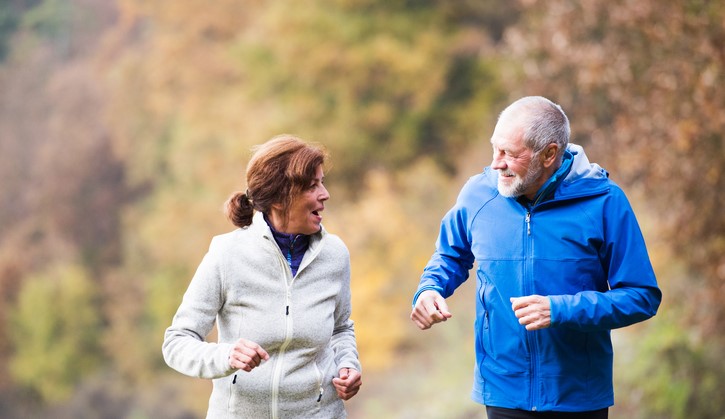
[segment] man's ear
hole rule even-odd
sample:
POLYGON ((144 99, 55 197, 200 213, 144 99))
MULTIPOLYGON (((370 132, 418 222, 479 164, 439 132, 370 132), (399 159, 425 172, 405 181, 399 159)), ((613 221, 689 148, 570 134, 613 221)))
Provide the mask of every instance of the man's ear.
POLYGON ((551 167, 555 162, 558 154, 559 148, 557 144, 553 143, 546 146, 546 147, 540 154, 542 161, 543 166, 547 168, 551 167))

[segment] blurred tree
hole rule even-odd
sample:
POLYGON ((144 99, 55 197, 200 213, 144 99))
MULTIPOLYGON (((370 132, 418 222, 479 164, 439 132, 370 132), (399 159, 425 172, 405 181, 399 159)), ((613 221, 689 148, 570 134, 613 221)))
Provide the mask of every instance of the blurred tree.
POLYGON ((448 187, 449 179, 435 164, 432 159, 423 159, 407 172, 391 173, 380 170, 368 173, 364 187, 366 198, 358 202, 330 203, 330 220, 325 222, 326 227, 342 237, 351 250, 353 301, 353 318, 356 322, 356 333, 359 349, 364 367, 373 371, 387 368, 394 364, 396 351, 406 337, 411 325, 409 319, 411 300, 419 274, 430 256, 440 216, 453 199, 456 190, 448 187))
MULTIPOLYGON (((235 1, 159 4, 130 0, 122 2, 120 16, 107 50, 121 52, 108 58, 108 82, 115 89, 112 113, 114 151, 128 163, 130 185, 151 185, 145 201, 124 210, 126 228, 135 234, 128 238, 125 259, 130 274, 144 279, 140 291, 146 307, 142 316, 152 339, 160 340, 191 276, 195 261, 200 261, 211 235, 230 228, 219 212, 220 205, 231 191, 244 188, 241 174, 251 146, 283 131, 325 144, 333 154, 329 175, 336 200, 349 201, 369 196, 369 188, 392 201, 397 180, 390 187, 364 183, 368 172, 393 173, 415 167, 422 156, 445 171, 434 176, 449 177, 460 155, 472 141, 478 139, 489 107, 503 96, 494 74, 492 34, 480 22, 493 11, 510 19, 517 15, 514 7, 480 8, 471 3, 452 7, 444 2, 418 3, 370 1, 307 2, 303 8, 291 1, 251 2, 241 11, 235 1), (177 294, 163 294, 173 288, 177 294)), ((407 308, 409 285, 396 282, 389 272, 401 272, 410 266, 390 258, 386 251, 360 242, 351 249, 365 260, 385 259, 358 272, 361 279, 360 295, 379 301, 379 286, 390 288, 386 295, 397 301, 402 294, 407 308)), ((389 247, 398 239, 402 258, 411 242, 430 244, 400 230, 406 223, 390 222, 390 231, 376 229, 372 210, 364 218, 365 241, 389 247)), ((379 345, 381 351, 396 347, 402 335, 392 326, 389 344, 379 345)), ((387 211, 391 219, 404 220, 404 214, 387 211)), ((373 306, 356 296, 358 307, 373 306)), ((366 205, 391 206, 381 200, 366 205)))
MULTIPOLYGON (((23 367, 28 361, 20 356, 20 345, 11 338, 10 309, 19 305, 18 298, 33 299, 52 298, 36 289, 41 285, 26 285, 25 280, 53 277, 46 271, 52 266, 66 266, 68 260, 77 261, 70 271, 80 271, 98 292, 107 271, 121 263, 119 209, 132 196, 124 188, 124 172, 122 164, 111 152, 104 115, 105 92, 97 74, 92 53, 101 38, 100 34, 112 19, 113 11, 110 3, 87 0, 75 0, 71 2, 27 2, 27 13, 18 17, 17 31, 13 34, 8 55, 0 68, 0 194, 0 374, 0 405, 22 405, 25 393, 12 388, 20 380, 52 400, 62 399, 92 369, 76 368, 73 353, 52 368, 47 384, 32 382, 23 367), (93 16, 89 25, 77 24, 89 16, 93 16), (56 17, 54 7, 62 8, 65 14, 56 17)), ((107 322, 100 309, 104 295, 93 295, 94 321, 100 326, 107 322)), ((33 318, 21 317, 22 333, 40 335, 43 330, 33 330, 33 318)), ((77 285, 73 279, 59 279, 60 287, 77 285)), ((78 333, 93 333, 94 341, 101 336, 100 330, 89 329, 78 333)), ((102 352, 96 352, 89 360, 104 356, 102 352)), ((40 318, 38 328, 51 320, 40 318)), ((34 402, 30 409, 42 407, 34 402)))
POLYGON ((35 390, 47 401, 57 401, 67 398, 82 379, 100 365, 101 356, 98 345, 100 326, 98 311, 98 290, 82 267, 75 265, 53 265, 43 272, 26 280, 20 292, 17 304, 12 311, 10 337, 15 350, 11 366, 11 372, 17 381, 35 390))
POLYGON ((22 16, 22 26, 26 29, 30 30, 41 37, 47 42, 52 43, 55 51, 64 55, 68 54, 71 40, 72 40, 71 32, 73 28, 74 9, 74 3, 60 0, 42 0, 22 16))
POLYGON ((29 9, 35 7, 40 0, 0 0, 0 63, 4 60, 11 47, 10 48, 11 41, 19 26, 24 13, 29 9))
POLYGON ((453 157, 480 132, 481 113, 502 96, 496 81, 492 59, 487 61, 493 42, 486 28, 460 22, 482 20, 493 10, 511 20, 516 12, 511 6, 498 8, 452 7, 445 2, 416 3, 369 1, 307 2, 301 10, 295 2, 252 3, 240 11, 235 2, 218 2, 213 8, 202 2, 186 2, 184 6, 152 6, 130 0, 124 3, 124 16, 117 30, 118 43, 135 39, 144 55, 130 51, 114 74, 119 87, 116 114, 120 124, 116 146, 136 160, 137 174, 171 170, 170 176, 179 176, 166 162, 165 151, 174 152, 178 142, 216 144, 223 141, 238 157, 253 145, 281 132, 291 132, 329 145, 342 178, 349 184, 360 180, 359 174, 373 167, 402 169, 422 154, 432 155, 449 171, 456 165, 453 157))
POLYGON ((285 130, 314 133, 315 138, 329 146, 336 159, 337 175, 354 186, 360 174, 375 168, 403 170, 421 155, 433 156, 440 165, 451 172, 455 166, 455 158, 478 132, 481 125, 480 112, 500 97, 491 63, 485 60, 485 53, 492 43, 486 31, 474 26, 455 26, 456 14, 441 13, 437 3, 379 2, 339 1, 332 7, 326 2, 315 2, 313 6, 292 15, 285 14, 291 6, 284 2, 277 2, 257 30, 239 38, 233 51, 240 63, 245 63, 255 84, 252 97, 263 104, 271 98, 284 111, 285 119, 275 123, 285 130))
POLYGON ((512 60, 520 63, 518 73, 510 75, 509 83, 515 95, 543 94, 562 104, 573 124, 574 141, 588 144, 590 153, 608 169, 616 180, 646 195, 647 202, 659 215, 658 229, 671 245, 676 255, 687 263, 689 274, 680 278, 684 298, 673 299, 663 310, 675 310, 680 315, 666 318, 678 322, 677 328, 690 331, 689 338, 675 344, 649 345, 656 355, 646 357, 658 365, 664 361, 672 373, 670 379, 653 385, 684 388, 685 402, 665 391, 654 391, 648 403, 651 413, 678 412, 676 417, 720 417, 725 411, 725 400, 712 400, 710 391, 703 391, 698 379, 706 374, 723 388, 725 376, 722 368, 711 369, 710 365, 721 365, 719 358, 725 347, 725 306, 725 219, 722 215, 725 186, 725 92, 717 87, 725 84, 725 3, 697 0, 671 2, 618 0, 581 2, 566 0, 545 1, 523 0, 526 18, 505 36, 512 60))
MULTIPOLYGON (((518 5, 503 0, 484 2, 346 0, 306 2, 304 7, 290 0, 239 3, 235 0, 170 2, 71 0, 40 0, 27 3, 28 14, 11 16, 17 31, 5 38, 11 47, 0 69, 0 177, 0 298, 0 337, 6 337, 6 309, 20 305, 19 299, 48 298, 42 291, 29 278, 46 277, 48 267, 75 259, 87 275, 100 299, 97 314, 105 329, 98 339, 108 376, 89 378, 66 408, 71 413, 99 399, 113 405, 153 396, 148 390, 162 365, 159 349, 163 333, 212 234, 230 229, 220 212, 221 203, 232 190, 243 188, 242 174, 250 146, 284 131, 326 144, 332 153, 333 194, 342 209, 325 220, 353 246, 356 316, 373 320, 358 323, 363 349, 372 366, 385 367, 404 338, 410 294, 431 247, 441 212, 452 202, 447 185, 468 145, 481 137, 491 106, 502 98, 494 49, 505 28, 518 17, 518 5), (135 395, 92 382, 115 382, 119 375, 135 395), (380 305, 401 307, 381 312, 380 305)), ((8 339, 0 339, 0 388, 9 357, 8 339)), ((61 398, 65 388, 37 390, 61 398)), ((30 330, 30 321, 21 315, 23 330, 30 330)), ((174 380, 172 385, 190 387, 188 381, 174 380)), ((139 405, 154 406, 156 402, 146 400, 139 405)))

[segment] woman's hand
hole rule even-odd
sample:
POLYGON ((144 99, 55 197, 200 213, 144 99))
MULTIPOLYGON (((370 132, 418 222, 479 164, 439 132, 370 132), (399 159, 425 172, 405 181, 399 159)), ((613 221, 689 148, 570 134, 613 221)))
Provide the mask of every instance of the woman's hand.
POLYGON ((235 344, 232 349, 229 356, 229 363, 231 367, 249 372, 263 362, 269 359, 268 353, 259 345, 255 342, 240 338, 235 344))
POLYGON ((333 378, 332 382, 340 399, 344 400, 348 400, 357 394, 362 384, 360 371, 350 368, 343 368, 339 370, 339 377, 333 378))

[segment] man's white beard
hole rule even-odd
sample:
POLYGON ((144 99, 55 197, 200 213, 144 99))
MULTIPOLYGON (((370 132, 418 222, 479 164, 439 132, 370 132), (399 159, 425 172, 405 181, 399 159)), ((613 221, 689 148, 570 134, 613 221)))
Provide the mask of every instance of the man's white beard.
POLYGON ((497 186, 500 194, 506 197, 518 197, 524 194, 526 190, 530 188, 542 175, 544 170, 543 165, 537 155, 534 155, 526 174, 523 178, 515 174, 514 177, 513 182, 507 185, 502 183, 503 176, 506 174, 511 174, 513 172, 500 170, 499 173, 498 184, 497 186))

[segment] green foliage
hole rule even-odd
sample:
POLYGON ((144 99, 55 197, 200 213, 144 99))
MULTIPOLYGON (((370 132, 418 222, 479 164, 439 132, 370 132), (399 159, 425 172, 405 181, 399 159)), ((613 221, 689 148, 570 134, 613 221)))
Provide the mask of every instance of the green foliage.
POLYGON ((11 313, 11 324, 10 337, 15 350, 11 365, 12 376, 20 383, 38 392, 45 400, 53 402, 68 398, 76 384, 99 366, 101 358, 98 344, 101 326, 97 306, 98 291, 83 268, 76 265, 55 265, 48 268, 43 272, 26 279, 18 297, 18 301, 11 313))
POLYGON ((50 40, 65 36, 70 28, 72 11, 72 3, 60 0, 44 0, 35 7, 23 15, 23 25, 44 37, 50 40))
POLYGON ((623 383, 623 387, 632 387, 629 392, 622 392, 625 403, 640 406, 638 417, 645 418, 662 418, 683 419, 688 418, 719 419, 725 411, 725 401, 721 398, 722 388, 720 384, 725 373, 720 357, 708 343, 695 339, 690 331, 684 329, 676 322, 669 320, 654 322, 654 327, 647 328, 642 341, 632 343, 635 353, 635 359, 631 360, 624 372, 627 383, 623 383))
MULTIPOLYGON (((719 360, 721 351, 717 337, 703 335, 697 324, 687 324, 682 322, 692 308, 682 301, 696 301, 698 291, 691 285, 699 281, 697 275, 688 270, 688 265, 678 256, 672 254, 672 249, 665 241, 655 240, 650 247, 653 263, 659 267, 658 281, 665 292, 659 314, 652 320, 624 331, 615 336, 615 376, 621 375, 617 383, 615 415, 644 419, 691 418, 720 419, 725 411, 725 404, 720 396, 725 368, 719 360)), ((646 230, 656 228, 656 225, 648 225, 652 221, 646 212, 643 225, 646 230)))
POLYGON ((138 9, 150 29, 145 39, 150 52, 143 56, 131 56, 121 76, 119 112, 131 124, 152 118, 144 131, 119 138, 119 148, 128 151, 133 167, 160 153, 148 148, 174 145, 182 136, 193 142, 222 141, 239 155, 251 146, 281 132, 290 132, 326 144, 333 153, 337 176, 353 186, 366 171, 377 167, 401 170, 421 155, 432 155, 450 172, 456 166, 455 157, 479 132, 488 109, 503 96, 496 78, 492 55, 486 55, 490 44, 485 28, 457 27, 458 12, 439 13, 437 4, 406 6, 384 2, 308 2, 301 10, 291 1, 276 1, 263 7, 258 4, 240 15, 235 4, 222 3, 213 8, 203 5, 205 15, 216 17, 198 29, 179 15, 200 13, 194 3, 174 11, 164 8, 138 9), (230 28, 221 16, 239 16, 238 26, 230 28), (192 56, 204 66, 187 66, 192 56), (135 89, 127 89, 126 83, 133 83, 135 89))
POLYGON ((182 295, 178 292, 170 292, 170 290, 183 290, 189 284, 192 272, 185 269, 167 269, 159 272, 150 279, 146 292, 148 302, 145 307, 146 311, 144 318, 145 328, 142 332, 146 332, 149 344, 145 349, 150 352, 145 356, 156 361, 156 367, 167 368, 157 353, 162 344, 165 330, 169 325, 181 301, 182 295))
MULTIPOLYGON (((113 143, 127 162, 131 182, 154 185, 146 199, 126 211, 126 225, 136 231, 125 257, 127 269, 147 279, 149 293, 169 286, 178 298, 187 284, 195 261, 199 261, 210 235, 229 228, 217 210, 229 192, 246 187, 239 179, 251 146, 283 131, 323 143, 333 154, 328 179, 337 202, 343 202, 339 217, 362 229, 339 231, 360 261, 354 276, 362 284, 354 297, 362 317, 370 319, 370 327, 358 326, 370 365, 385 366, 388 353, 404 340, 403 325, 394 320, 383 337, 375 325, 387 320, 371 303, 382 296, 392 304, 407 308, 414 285, 393 280, 421 269, 431 248, 434 234, 410 225, 404 207, 415 206, 415 212, 428 214, 430 185, 443 189, 460 156, 474 140, 478 140, 491 106, 503 96, 496 77, 493 58, 482 53, 490 44, 485 28, 468 27, 462 32, 457 25, 463 9, 455 10, 437 3, 342 2, 310 2, 300 10, 292 1, 279 1, 263 5, 252 5, 241 14, 234 2, 222 2, 212 7, 199 1, 173 7, 146 7, 141 3, 130 3, 129 13, 146 24, 141 42, 148 53, 137 56, 131 51, 111 81, 117 84, 116 106, 119 129, 113 143), (404 185, 390 173, 404 172, 416 173, 418 191, 404 185), (202 13, 208 18, 201 21, 185 19, 202 13), (359 206, 356 198, 376 195, 359 206), (192 56, 204 65, 187 66, 192 56), (402 208, 395 203, 399 198, 408 202, 402 208), (412 203, 428 201, 422 208, 412 203)), ((172 312, 156 298, 147 298, 151 320, 169 323, 172 312)), ((435 230, 444 207, 426 223, 435 230)), ((437 199, 450 196, 436 191, 437 199)))
MULTIPOLYGON (((165 385, 187 395, 196 411, 203 412, 208 383, 181 379, 163 366, 159 351, 162 335, 212 235, 231 229, 221 213, 221 205, 231 191, 244 188, 243 173, 250 147, 284 131, 324 144, 333 155, 326 175, 332 194, 324 225, 347 242, 353 259, 353 308, 368 385, 350 404, 360 416, 424 417, 415 408, 422 402, 431 417, 472 417, 479 410, 464 403, 470 383, 470 363, 457 362, 470 355, 470 320, 461 314, 432 335, 415 331, 408 320, 410 300, 421 270, 432 251, 440 217, 451 204, 464 179, 488 162, 480 155, 505 96, 544 94, 561 103, 572 119, 575 139, 626 188, 642 190, 657 218, 651 230, 685 258, 690 274, 662 282, 665 294, 687 295, 662 307, 678 315, 658 316, 642 341, 631 342, 632 358, 625 358, 627 407, 632 417, 715 417, 724 410, 717 393, 725 375, 716 357, 722 351, 724 246, 722 149, 723 93, 723 2, 588 1, 311 0, 303 5, 291 0, 240 3, 236 0, 167 2, 121 1, 0 0, 0 47, 16 48, 10 62, 0 61, 0 122, 4 129, 0 149, 0 225, 0 339, 9 338, 13 351, 0 344, 0 378, 10 369, 14 383, 0 382, 0 391, 17 384, 36 390, 47 400, 62 400, 75 391, 68 415, 100 400, 138 400, 138 406, 164 406, 166 393, 149 391, 162 370, 170 373, 165 385), (91 378, 102 352, 109 357, 103 386, 91 378), (19 43, 13 32, 29 34, 32 42, 19 43), (398 402, 410 394, 417 402, 408 407, 398 402), (71 259, 83 264, 70 266, 52 262, 71 259), (116 398, 117 384, 129 390, 116 398)), ((132 415, 157 417, 144 407, 130 409, 132 415)), ((658 258, 655 267, 668 272, 667 258, 658 258)))
MULTIPOLYGON (((239 37, 234 50, 249 76, 256 81, 255 92, 259 92, 259 100, 273 96, 288 118, 280 123, 282 131, 308 132, 331 148, 339 173, 349 184, 360 178, 359 174, 376 167, 389 168, 404 168, 422 154, 434 155, 442 166, 450 170, 455 166, 454 156, 479 132, 481 115, 500 95, 493 72, 477 49, 465 44, 472 40, 452 29, 433 7, 421 6, 403 8, 397 3, 374 3, 365 8, 329 7, 326 2, 281 20, 277 14, 287 9, 285 2, 271 9, 262 29, 267 36, 239 37)), ((478 32, 467 35, 473 38, 485 36, 478 32)))
POLYGON ((9 49, 9 44, 19 25, 22 15, 27 7, 31 7, 27 3, 33 3, 33 1, 21 2, 10 0, 0 0, 0 63, 4 60, 9 49))

